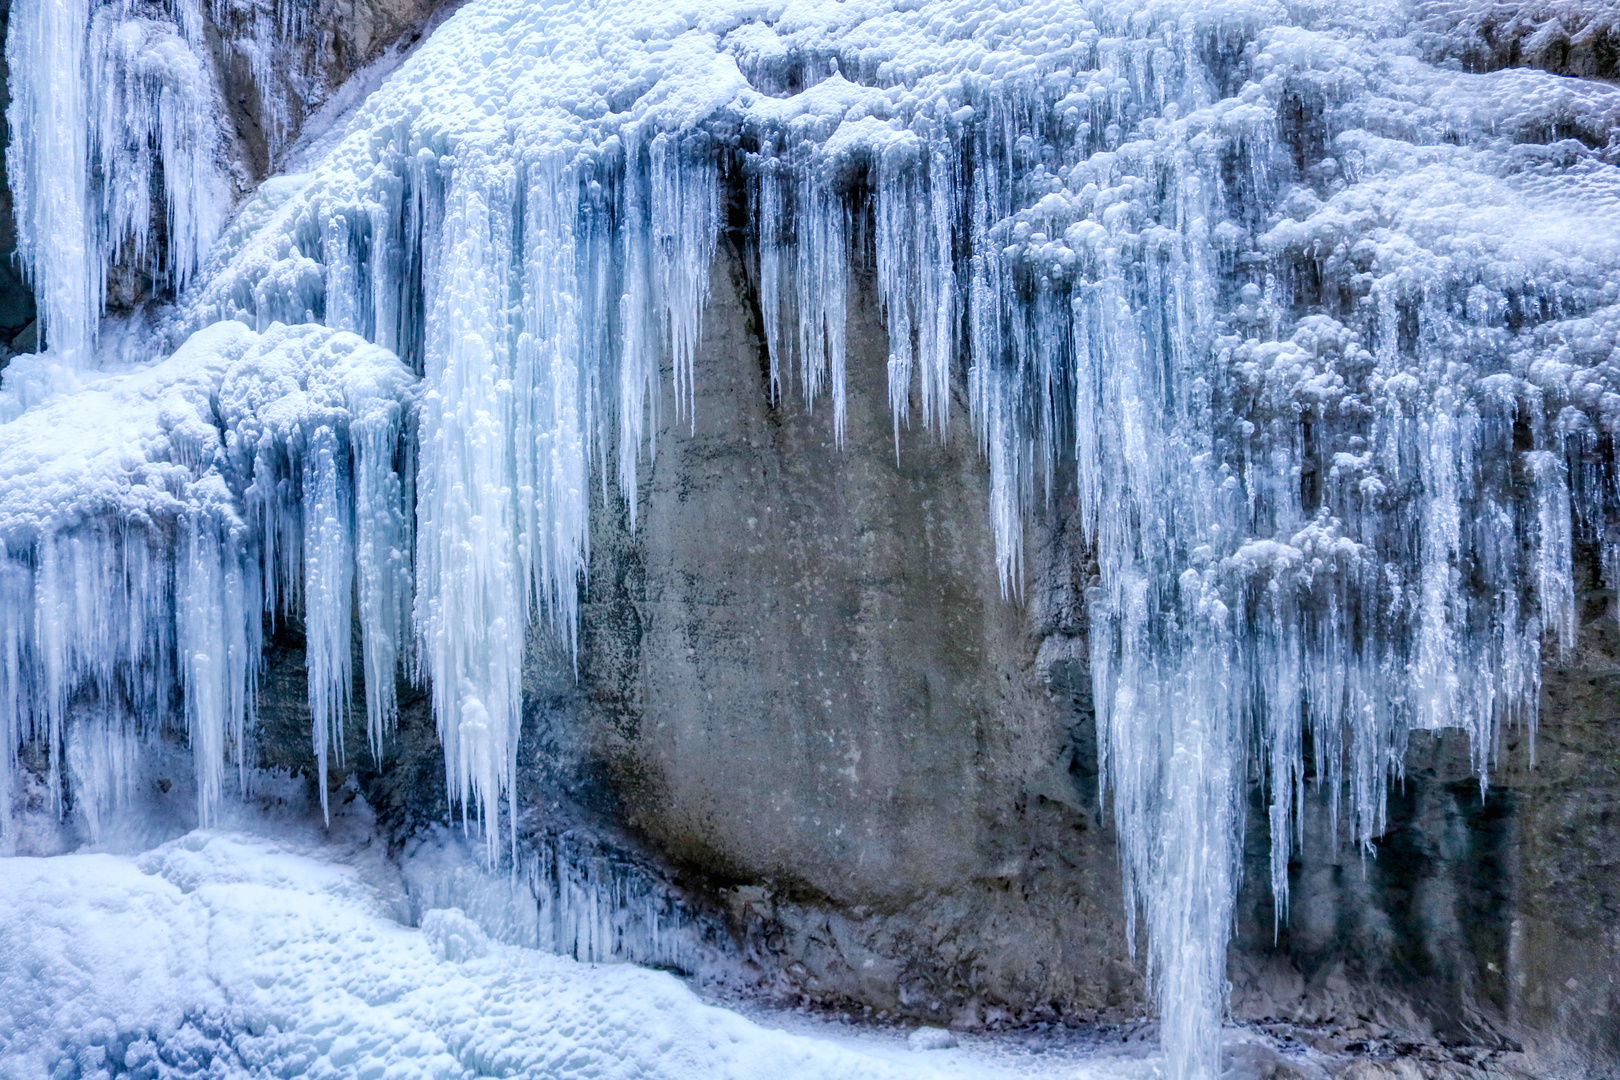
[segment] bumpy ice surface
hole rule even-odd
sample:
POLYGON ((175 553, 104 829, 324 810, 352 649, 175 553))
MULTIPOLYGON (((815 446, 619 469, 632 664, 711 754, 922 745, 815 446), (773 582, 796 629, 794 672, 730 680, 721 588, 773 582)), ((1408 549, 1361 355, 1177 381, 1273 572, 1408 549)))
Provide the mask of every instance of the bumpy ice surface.
POLYGON ((700 1001, 673 976, 626 965, 592 965, 494 942, 457 908, 428 911, 418 929, 396 923, 386 899, 355 866, 329 862, 278 843, 242 835, 198 832, 134 858, 98 854, 0 859, 0 1078, 20 1080, 53 1075, 165 1077, 530 1077, 551 1080, 766 1080, 996 1080, 1003 1077, 1148 1077, 1152 1062, 1105 1058, 1007 1067, 958 1050, 910 1052, 902 1034, 835 1041, 775 1030, 700 1001))

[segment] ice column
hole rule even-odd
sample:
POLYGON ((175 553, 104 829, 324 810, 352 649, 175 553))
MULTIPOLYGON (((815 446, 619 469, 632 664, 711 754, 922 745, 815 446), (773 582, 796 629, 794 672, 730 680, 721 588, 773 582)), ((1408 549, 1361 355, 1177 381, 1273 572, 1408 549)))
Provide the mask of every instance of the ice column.
POLYGON ((12 7, 6 46, 10 77, 8 177, 15 198, 19 257, 36 293, 44 339, 54 353, 79 367, 88 363, 107 296, 109 270, 126 262, 149 272, 158 283, 183 288, 200 265, 220 226, 227 189, 215 166, 217 90, 201 47, 201 17, 195 0, 175 0, 164 18, 146 18, 130 0, 20 0, 12 7), (155 245, 153 179, 161 173, 165 245, 155 245))
POLYGON ((718 225, 718 186, 714 163, 662 133, 644 140, 631 133, 619 148, 584 166, 545 151, 519 163, 467 148, 454 159, 426 260, 425 387, 419 420, 415 622, 421 669, 430 677, 452 798, 494 830, 500 795, 511 793, 521 721, 521 670, 526 630, 537 601, 572 645, 579 591, 588 553, 589 478, 592 440, 616 444, 619 487, 635 514, 637 462, 655 429, 660 357, 668 348, 679 407, 692 409, 692 365, 718 225), (614 440, 601 425, 603 400, 616 404, 614 440), (588 188, 618 192, 612 208, 594 203, 588 188), (590 183, 605 171, 613 184, 590 183))
POLYGON ((19 0, 11 6, 6 46, 9 80, 7 170, 18 226, 18 256, 35 290, 39 317, 57 353, 86 360, 100 310, 106 271, 95 242, 95 224, 90 218, 89 121, 90 103, 86 79, 86 36, 89 23, 89 0, 19 0))

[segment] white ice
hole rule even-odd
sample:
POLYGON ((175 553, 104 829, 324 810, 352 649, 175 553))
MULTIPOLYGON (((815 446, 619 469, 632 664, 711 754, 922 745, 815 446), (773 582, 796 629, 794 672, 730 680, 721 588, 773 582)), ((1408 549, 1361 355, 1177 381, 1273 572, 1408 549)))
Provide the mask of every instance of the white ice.
MULTIPOLYGON (((60 773, 69 703, 76 697, 97 703, 87 714, 128 717, 151 734, 166 721, 174 684, 184 687, 185 722, 196 764, 198 819, 208 822, 219 803, 227 757, 247 765, 246 738, 254 708, 264 618, 298 609, 308 636, 313 742, 323 771, 341 717, 349 706, 351 595, 357 596, 366 659, 368 716, 374 746, 391 719, 396 658, 403 642, 409 585, 405 513, 394 457, 415 380, 392 354, 353 335, 319 326, 272 326, 262 334, 228 321, 200 331, 161 363, 93 378, 0 426, 0 587, 7 615, 0 622, 0 727, 9 742, 0 762, 0 793, 9 799, 18 746, 27 739, 45 746, 53 775, 60 773)), ((31 369, 26 357, 8 368, 0 402, 31 369)), ((90 786, 116 792, 106 777, 90 786)))
POLYGON ((416 928, 399 922, 399 896, 366 852, 333 854, 290 838, 274 842, 242 834, 197 832, 136 857, 91 854, 0 860, 0 1078, 30 1080, 67 1068, 86 1078, 128 1070, 138 1075, 366 1077, 521 1077, 662 1080, 851 1080, 954 1080, 1142 1078, 1155 1074, 1152 1059, 1066 1052, 997 1059, 993 1047, 910 1051, 903 1029, 859 1035, 803 1023, 795 1033, 704 1003, 672 975, 625 965, 593 965, 496 942, 458 909, 430 909, 416 928))
POLYGON ((184 288, 201 268, 228 208, 230 188, 217 159, 221 103, 206 49, 199 0, 142 5, 126 0, 19 0, 11 9, 6 45, 9 81, 7 172, 15 203, 18 259, 35 290, 43 339, 61 362, 80 367, 93 366, 99 323, 108 299, 109 274, 147 273, 156 285, 184 288))

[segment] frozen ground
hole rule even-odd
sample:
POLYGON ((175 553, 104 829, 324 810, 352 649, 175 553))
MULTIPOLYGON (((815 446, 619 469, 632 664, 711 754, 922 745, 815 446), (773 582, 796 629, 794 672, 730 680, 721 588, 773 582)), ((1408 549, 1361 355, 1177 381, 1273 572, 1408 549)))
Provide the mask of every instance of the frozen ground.
POLYGON ((430 911, 417 929, 399 923, 399 888, 375 853, 308 846, 241 833, 198 831, 134 857, 98 853, 0 860, 0 1077, 62 1076, 416 1076, 844 1078, 1149 1077, 1157 1070, 1140 1043, 1104 1053, 1093 1044, 974 1039, 948 1049, 913 1051, 905 1029, 856 1029, 767 1012, 749 1018, 703 1002, 673 975, 624 965, 591 965, 494 942, 455 908, 430 911))

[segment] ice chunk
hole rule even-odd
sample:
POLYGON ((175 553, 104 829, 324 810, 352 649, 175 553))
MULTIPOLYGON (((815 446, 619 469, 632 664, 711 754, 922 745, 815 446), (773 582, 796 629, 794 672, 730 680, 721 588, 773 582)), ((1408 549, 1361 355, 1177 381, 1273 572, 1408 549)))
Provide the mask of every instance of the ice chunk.
MULTIPOLYGON (((130 373, 106 376, 0 426, 0 531, 7 553, 2 581, 9 600, 0 616, 8 776, 20 739, 45 743, 54 775, 60 768, 70 698, 87 694, 103 708, 158 725, 169 713, 172 690, 179 685, 197 773, 198 817, 207 822, 220 797, 226 757, 242 762, 260 662, 262 621, 267 613, 298 612, 313 643, 310 670, 315 749, 324 767, 330 732, 348 706, 351 580, 360 565, 361 626, 369 658, 397 656, 404 631, 406 517, 393 462, 414 380, 391 354, 350 334, 315 326, 273 327, 261 336, 238 323, 220 323, 196 334, 168 360, 130 373), (349 495, 357 486, 380 497, 368 505, 361 529, 349 495)), ((368 702, 377 701, 373 739, 391 707, 394 670, 368 662, 368 702)))

